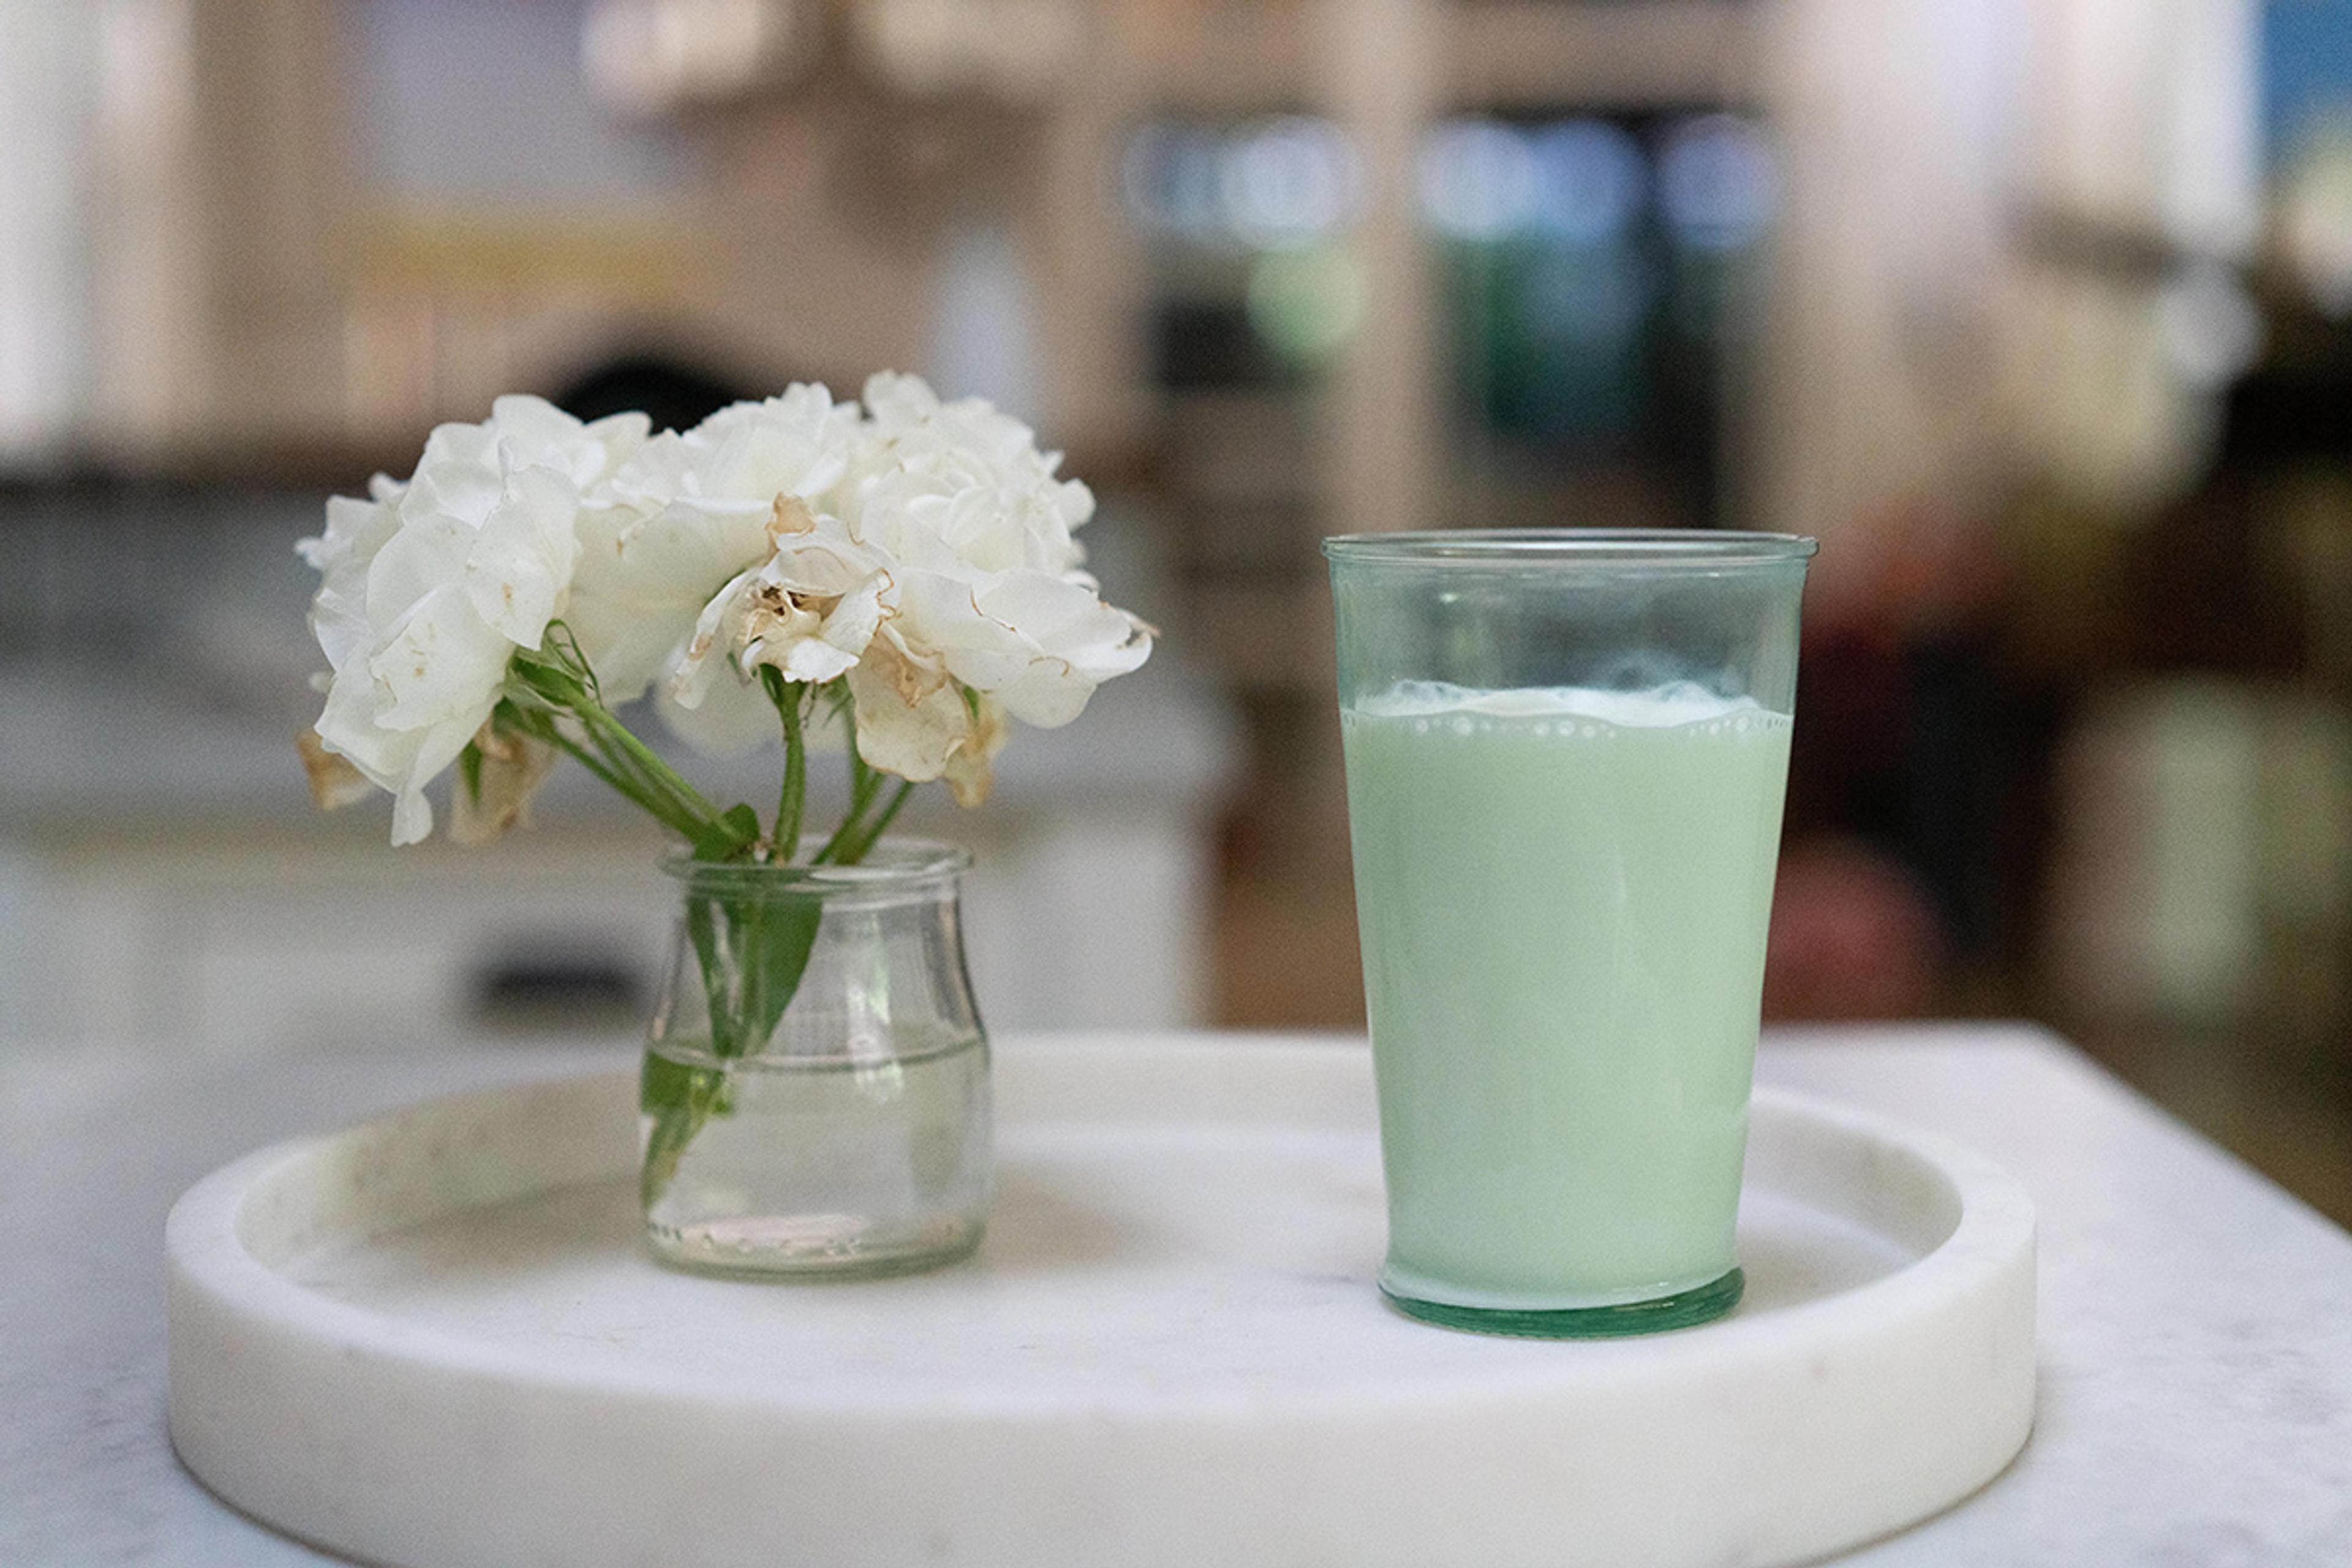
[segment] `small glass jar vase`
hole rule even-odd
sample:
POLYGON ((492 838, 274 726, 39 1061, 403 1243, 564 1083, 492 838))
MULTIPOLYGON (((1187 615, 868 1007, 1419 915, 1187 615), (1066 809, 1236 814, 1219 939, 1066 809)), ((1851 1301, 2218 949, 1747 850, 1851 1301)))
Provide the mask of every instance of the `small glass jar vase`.
POLYGON ((992 1133, 988 1047, 966 973, 957 895, 970 857, 950 846, 885 840, 856 867, 720 864, 675 858, 665 868, 681 883, 685 908, 649 1029, 640 1090, 643 1211, 649 1245, 665 1260, 697 1270, 774 1276, 866 1276, 926 1268, 967 1255, 980 1243, 992 1191, 992 1133))

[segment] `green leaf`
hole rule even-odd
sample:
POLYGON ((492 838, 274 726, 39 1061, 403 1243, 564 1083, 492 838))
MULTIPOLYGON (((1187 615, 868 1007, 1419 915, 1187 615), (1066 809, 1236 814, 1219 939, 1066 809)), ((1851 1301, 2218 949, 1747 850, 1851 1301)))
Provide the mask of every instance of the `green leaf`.
POLYGON ((580 678, 561 664, 525 649, 513 654, 509 669, 514 688, 554 708, 572 710, 591 700, 589 689, 580 678))
POLYGON ((554 654, 567 670, 576 675, 583 683, 590 697, 601 705, 603 701, 601 687, 592 665, 579 643, 576 634, 566 622, 559 618, 549 621, 541 645, 554 654))
POLYGON ((746 1029, 755 1045, 764 1044, 787 1011, 809 963, 823 917, 822 900, 814 896, 768 901, 747 933, 745 958, 747 976, 756 976, 756 982, 748 985, 746 1029))
MULTIPOLYGON (((819 895, 776 898, 688 895, 686 924, 704 984, 712 1054, 725 1063, 755 1055, 766 1046, 793 1001, 810 961, 824 910, 819 895)), ((649 1208, 666 1191, 692 1141, 712 1117, 732 1113, 730 1067, 699 1068, 677 1063, 647 1052, 641 1075, 639 1109, 651 1119, 641 1173, 641 1198, 649 1208)))
POLYGON ((692 847, 694 858, 702 860, 722 862, 737 858, 759 838, 760 826, 756 814, 749 805, 738 804, 720 814, 695 836, 692 847))
POLYGON ((727 1077, 720 1069, 691 1067, 649 1053, 645 1058, 640 1084, 640 1109, 653 1120, 640 1172, 642 1203, 649 1209, 673 1181, 686 1148, 711 1116, 732 1110, 727 1096, 727 1077))
POLYGON ((648 1052, 645 1058, 641 1074, 639 1109, 643 1113, 655 1114, 684 1106, 698 1078, 704 1071, 648 1052))
POLYGON ((711 902, 689 894, 687 900, 686 925, 704 983, 706 1007, 709 1021, 713 1054, 728 1058, 739 1054, 732 998, 730 993, 727 970, 721 967, 718 928, 711 902))

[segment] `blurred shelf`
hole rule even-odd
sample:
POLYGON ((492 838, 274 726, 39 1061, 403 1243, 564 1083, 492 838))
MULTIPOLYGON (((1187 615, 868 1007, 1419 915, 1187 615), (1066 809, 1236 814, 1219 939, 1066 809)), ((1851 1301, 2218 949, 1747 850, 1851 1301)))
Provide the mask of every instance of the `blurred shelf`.
MULTIPOLYGON (((1746 104, 1761 97, 1759 37, 1764 7, 1737 0, 1615 0, 1601 4, 1561 4, 1555 0, 1441 0, 1429 7, 1439 27, 1441 97, 1457 109, 1504 112, 1570 105, 1601 108, 1746 104)), ((1162 19, 1135 34, 1143 75, 1157 108, 1211 116, 1295 111, 1326 96, 1316 45, 1319 6, 1295 3, 1262 6, 1198 5, 1189 24, 1162 19)))
POLYGON ((1752 102, 1761 96, 1759 6, 1730 0, 1648 0, 1644 3, 1566 4, 1513 0, 1509 3, 1460 3, 1447 7, 1445 81, 1455 107, 1500 112, 1574 105, 1595 108, 1700 105, 1721 108, 1752 102))

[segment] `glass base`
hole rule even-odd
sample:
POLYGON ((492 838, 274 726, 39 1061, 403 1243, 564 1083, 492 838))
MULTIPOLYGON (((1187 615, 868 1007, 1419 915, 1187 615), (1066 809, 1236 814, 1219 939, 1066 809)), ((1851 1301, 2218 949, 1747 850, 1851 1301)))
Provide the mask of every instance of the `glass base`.
POLYGON ((862 1279, 921 1271, 956 1262, 976 1251, 985 1231, 982 1221, 945 1220, 898 1234, 864 1233, 824 1237, 809 1236, 804 1223, 751 1219, 677 1228, 648 1224, 644 1235, 656 1258, 674 1268, 705 1275, 775 1279, 862 1279))
POLYGON ((1738 1268, 1705 1285, 1658 1299, 1595 1308, 1552 1310, 1485 1309, 1417 1300, 1383 1289, 1381 1294, 1394 1308, 1412 1319, 1449 1328, 1508 1336, 1559 1339, 1591 1339, 1631 1336, 1693 1327, 1724 1316, 1737 1305, 1744 1292, 1744 1274, 1738 1268))

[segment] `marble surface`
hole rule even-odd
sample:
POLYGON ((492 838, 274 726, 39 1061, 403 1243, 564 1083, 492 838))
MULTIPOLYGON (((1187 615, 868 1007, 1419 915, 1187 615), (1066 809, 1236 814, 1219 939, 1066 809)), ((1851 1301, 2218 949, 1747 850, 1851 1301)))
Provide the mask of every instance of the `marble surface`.
MULTIPOLYGON (((1769 1040, 1759 1075, 1958 1139, 2001 1163, 2034 1197, 2042 1226, 2039 1397, 2034 1435, 2014 1466, 1979 1494, 1924 1524, 1840 1560, 1881 1568, 2146 1563, 2167 1568, 2322 1568, 2352 1557, 2352 1237, 2170 1121, 2061 1045, 2032 1030, 1975 1026, 1811 1033, 1769 1040)), ((178 1467, 164 1435, 162 1224, 172 1203, 194 1181, 236 1154, 291 1134, 328 1129, 433 1092, 578 1071, 577 1053, 511 1050, 204 1067, 121 1053, 26 1062, 0 1070, 0 1240, 15 1261, 0 1280, 0 1563, 282 1564, 331 1561, 226 1509, 178 1467)))
POLYGON ((1000 1198, 979 1257, 916 1278, 768 1289, 666 1271, 644 1257, 635 1209, 634 1075, 625 1070, 443 1100, 243 1159, 194 1188, 169 1221, 171 1430, 181 1459, 225 1498, 301 1537, 409 1568, 536 1562, 594 1568, 673 1563, 1025 1568, 1328 1563, 1367 1568, 1712 1568, 1807 1563, 1932 1514, 2001 1471, 2026 1438, 2034 1386, 2033 1222, 2022 1190, 1981 1155, 1811 1098, 1766 1088, 1756 1101, 1738 1244, 1748 1295, 1726 1320, 1681 1332, 1577 1346, 1430 1330, 1382 1307, 1373 1284, 1385 1227, 1370 1059, 1358 1045, 1111 1034, 1055 1042, 1014 1037, 996 1053, 1000 1198))

